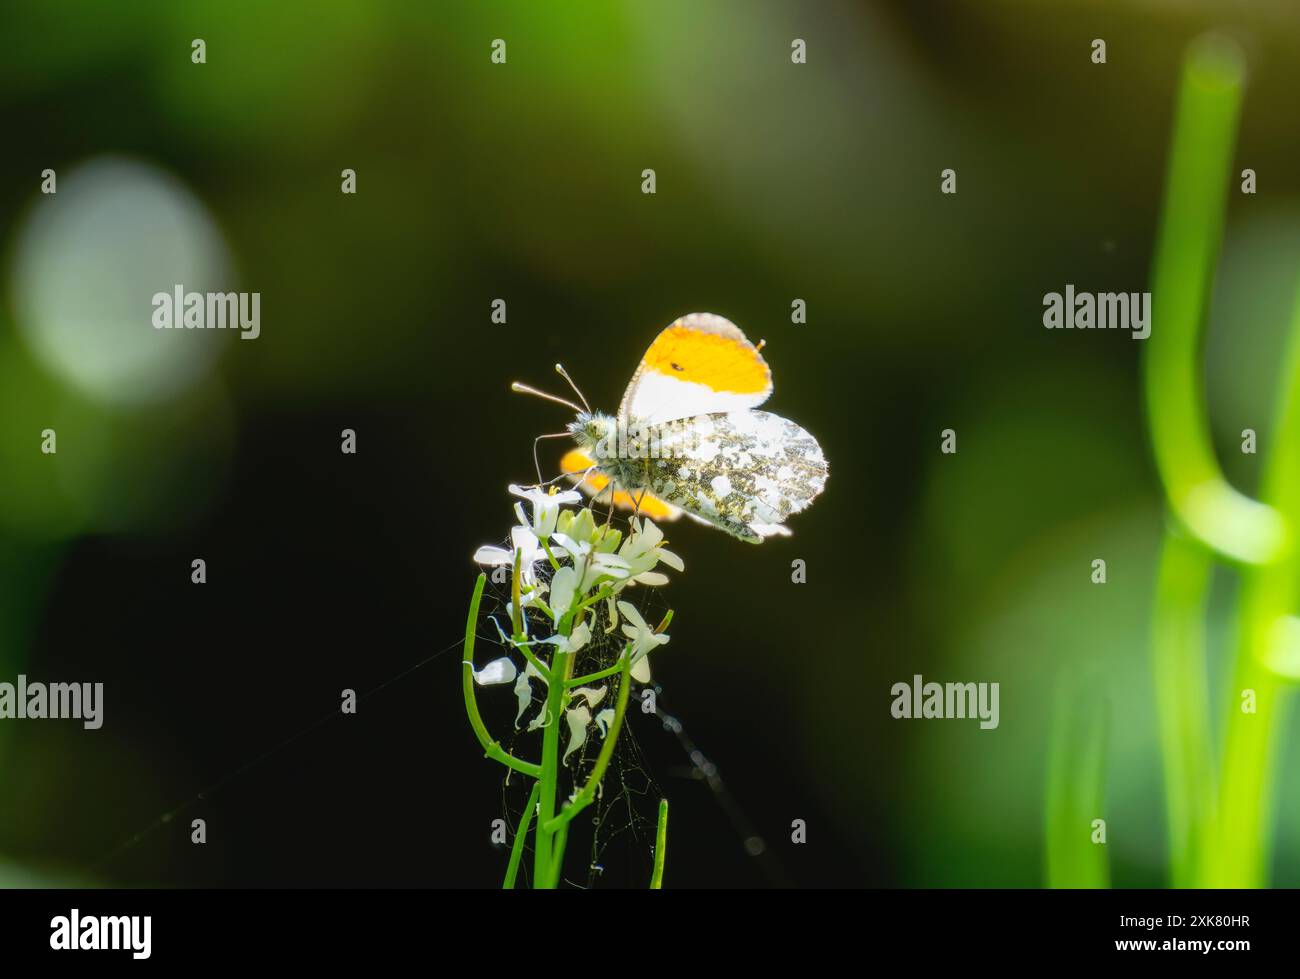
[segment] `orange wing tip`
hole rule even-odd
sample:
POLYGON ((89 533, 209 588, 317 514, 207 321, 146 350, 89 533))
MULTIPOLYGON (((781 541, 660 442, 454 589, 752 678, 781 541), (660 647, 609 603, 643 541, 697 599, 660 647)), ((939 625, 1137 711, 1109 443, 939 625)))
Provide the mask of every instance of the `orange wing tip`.
POLYGON ((674 325, 664 330, 646 353, 642 368, 676 380, 701 384, 715 391, 754 395, 771 389, 770 370, 757 349, 740 334, 733 336, 686 325, 674 325))

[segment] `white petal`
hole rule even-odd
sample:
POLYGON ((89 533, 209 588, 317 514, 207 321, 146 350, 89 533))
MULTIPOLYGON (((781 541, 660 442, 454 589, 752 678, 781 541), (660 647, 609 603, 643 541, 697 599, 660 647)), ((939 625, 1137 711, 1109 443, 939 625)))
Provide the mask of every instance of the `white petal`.
POLYGON ((607 693, 607 687, 602 687, 598 688, 592 687, 581 687, 571 691, 572 695, 576 697, 581 696, 586 700, 589 707, 594 708, 603 700, 607 693))
MULTIPOLYGON (((648 626, 634 605, 628 602, 620 601, 617 606, 622 613, 633 625, 637 630, 648 630, 648 626)), ((629 635, 629 637, 634 637, 635 633, 629 634, 627 631, 628 627, 624 626, 624 633, 629 635)))
POLYGON ((678 555, 672 552, 662 548, 658 548, 657 553, 659 561, 679 572, 684 572, 684 563, 678 555))
POLYGON ((491 545, 480 547, 475 553, 473 559, 475 563, 491 565, 513 564, 513 553, 501 547, 491 545))
POLYGON ((557 621, 567 613, 573 601, 578 581, 578 574, 572 567, 566 566, 555 573, 551 581, 551 598, 550 607, 557 621))
POLYGON ((635 660, 631 668, 631 677, 640 683, 645 684, 651 682, 651 677, 649 665, 649 658, 647 653, 635 660))
POLYGON ((663 540, 663 531, 647 517, 642 522, 640 537, 650 546, 654 546, 663 540))
POLYGON ((562 758, 562 764, 566 764, 570 755, 584 745, 587 735, 587 729, 591 719, 591 712, 584 706, 579 706, 566 712, 570 735, 569 743, 562 758))
POLYGON ((669 578, 665 575, 658 572, 648 571, 638 575, 633 579, 638 583, 649 586, 656 587, 665 585, 669 582, 669 578))
POLYGON ((560 532, 556 532, 551 535, 551 539, 573 554, 581 554, 584 545, 589 548, 589 543, 576 541, 565 534, 560 532))
POLYGON ((601 737, 603 738, 607 735, 609 726, 613 721, 617 711, 613 708, 607 708, 598 713, 594 719, 601 737))
POLYGON ((518 708, 514 722, 515 729, 518 729, 520 720, 532 701, 532 692, 530 674, 533 665, 529 662, 524 672, 520 673, 516 681, 514 689, 517 698, 518 708))
POLYGON ((585 621, 578 626, 572 629, 567 646, 567 651, 571 653, 575 653, 585 646, 590 639, 591 633, 589 626, 585 621))
POLYGON ((488 616, 489 620, 493 623, 497 630, 503 645, 513 645, 513 639, 505 633, 495 616, 488 616))
POLYGON ((471 668, 475 682, 481 685, 491 685, 509 683, 515 680, 517 671, 509 657, 502 657, 489 663, 480 671, 475 671, 471 668))

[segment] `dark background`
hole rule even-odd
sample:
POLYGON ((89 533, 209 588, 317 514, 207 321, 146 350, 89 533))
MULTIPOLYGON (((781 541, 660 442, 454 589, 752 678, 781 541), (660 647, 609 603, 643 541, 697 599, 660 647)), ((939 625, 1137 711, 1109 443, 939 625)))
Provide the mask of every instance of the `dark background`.
MULTIPOLYGON (((755 549, 691 523, 668 529, 687 566, 661 598, 676 610, 672 644, 655 656, 663 703, 715 764, 772 855, 755 861, 672 737, 650 717, 631 717, 646 768, 672 801, 667 886, 1039 885, 1043 790, 1053 691, 1077 669, 1102 670, 1112 708, 1107 784, 1115 883, 1164 883, 1160 774, 1146 648, 1148 602, 1162 512, 1140 414, 1137 344, 1121 333, 1061 334, 1041 328, 1042 295, 1064 289, 1145 290, 1181 49, 1207 26, 1222 27, 1246 48, 1252 68, 1235 165, 1260 173, 1258 196, 1232 195, 1206 375, 1216 434, 1229 449, 1243 426, 1268 434, 1269 376, 1300 258, 1294 137, 1300 22, 1290 4, 1024 3, 678 3, 6 4, 0 82, 6 150, 0 165, 0 677, 106 683, 105 728, 92 733, 69 721, 0 725, 0 881, 184 885, 496 886, 506 860, 488 834, 503 810, 500 768, 482 758, 463 715, 457 665, 476 547, 505 537, 511 520, 506 483, 532 480, 531 438, 567 421, 562 408, 508 393, 515 378, 559 390, 550 366, 561 359, 594 403, 610 411, 654 332, 687 311, 717 311, 768 343, 777 410, 818 435, 832 467, 827 493, 780 538, 755 549), (261 292, 261 337, 218 336, 190 376, 188 335, 149 330, 147 294, 113 290, 174 273, 148 264, 159 232, 77 210, 53 248, 38 248, 43 209, 121 196, 114 165, 151 187, 198 258, 185 285, 261 292), (1001 683, 1001 727, 891 719, 889 686, 912 677, 1001 683), (102 372, 112 353, 144 343, 140 372, 102 372), (336 715, 343 687, 363 694, 355 718, 336 715), (43 427, 58 429, 58 456, 38 454, 43 427), (1112 569, 1104 590, 1087 579, 1097 555, 1112 569), (190 819, 207 819, 209 843, 189 844, 190 819), (939 454, 941 429, 958 430, 958 455, 939 454), (38 193, 44 168, 58 171, 59 195, 38 193), (938 193, 943 168, 957 169, 958 194, 938 193), (1108 64, 1089 62, 1092 38, 1108 40, 1108 64), (358 171, 358 194, 339 193, 342 168, 358 171), (339 453, 342 428, 358 432, 357 455, 339 453), (194 557, 208 561, 208 584, 189 583, 194 557), (507 40, 507 64, 489 62, 491 39, 507 40), (792 819, 807 820, 808 843, 789 843, 792 819), (644 167, 657 170, 658 194, 639 192, 644 167), (808 302, 808 324, 789 322, 794 297, 808 302), (807 40, 808 64, 790 63, 794 37, 807 40), (496 297, 508 301, 508 324, 488 320, 496 297), (807 561, 808 584, 791 584, 792 559, 807 561), (194 37, 207 40, 207 64, 190 63, 194 37)), ((1295 885, 1300 822, 1280 826, 1275 877, 1295 885)), ((605 882, 644 886, 644 855, 633 845, 605 882)), ((1222 452, 1231 476, 1250 489, 1254 457, 1222 452)), ((1291 773, 1280 800, 1294 812, 1300 782, 1291 773)), ((488 720, 505 731, 512 701, 488 720)))

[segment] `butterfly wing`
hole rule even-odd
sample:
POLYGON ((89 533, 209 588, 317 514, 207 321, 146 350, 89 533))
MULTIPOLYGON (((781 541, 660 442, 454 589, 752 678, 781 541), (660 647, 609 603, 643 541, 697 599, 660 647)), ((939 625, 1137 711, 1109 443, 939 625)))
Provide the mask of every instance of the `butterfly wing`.
POLYGON ((770 370, 755 344, 750 343, 741 330, 724 317, 707 313, 693 313, 678 319, 660 333, 645 354, 626 391, 618 413, 622 421, 655 424, 702 415, 751 408, 763 403, 773 391, 770 370))
POLYGON ((648 486, 653 495, 741 539, 758 544, 767 536, 790 534, 783 520, 807 507, 824 488, 829 469, 817 439, 794 422, 768 412, 745 410, 694 417, 665 424, 655 429, 661 458, 650 460, 648 486))
MULTIPOLYGON (((609 476, 595 468, 595 461, 582 449, 574 449, 567 452, 561 461, 561 469, 583 491, 601 503, 610 503, 611 480, 609 476)), ((618 508, 639 512, 657 522, 676 519, 682 515, 679 509, 648 492, 639 490, 631 492, 616 487, 612 492, 612 502, 618 508)))

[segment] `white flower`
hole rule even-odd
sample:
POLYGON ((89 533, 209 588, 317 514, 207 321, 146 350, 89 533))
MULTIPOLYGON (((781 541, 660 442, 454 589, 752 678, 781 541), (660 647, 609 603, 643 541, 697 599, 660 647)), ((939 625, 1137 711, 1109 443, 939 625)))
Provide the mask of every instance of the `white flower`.
POLYGON ((581 494, 575 490, 557 492, 553 488, 549 491, 538 488, 523 488, 513 484, 508 487, 511 494, 521 497, 531 503, 531 521, 524 518, 522 504, 515 503, 515 512, 521 524, 529 528, 532 534, 544 541, 555 532, 561 505, 576 503, 581 500, 581 494))
MULTIPOLYGON (((511 530, 511 540, 512 546, 508 549, 490 545, 481 547, 475 552, 474 559, 476 563, 491 566, 513 566, 516 551, 521 552, 521 584, 531 587, 536 584, 535 565, 548 560, 548 556, 534 533, 526 527, 516 526, 511 530)), ((564 554, 563 550, 552 549, 552 553, 558 558, 564 554)))
POLYGON ((590 540, 576 540, 562 533, 555 533, 554 538, 573 559, 574 568, 581 570, 581 578, 577 586, 578 591, 584 595, 603 577, 622 579, 628 577, 628 563, 620 556, 595 550, 590 540))
POLYGON ((552 719, 547 708, 546 703, 543 703, 541 709, 536 717, 529 724, 527 728, 528 733, 539 729, 547 727, 551 723, 552 719))
POLYGON ((618 551, 618 555, 628 563, 630 579, 642 584, 657 586, 668 583, 667 576, 652 570, 661 562, 679 572, 684 571, 684 564, 678 555, 661 547, 663 533, 650 519, 633 520, 631 534, 618 551))
POLYGON ((603 578, 624 579, 628 577, 626 562, 621 558, 615 555, 602 553, 594 553, 583 565, 583 574, 581 587, 584 592, 588 591, 603 578))
POLYGON ((567 764, 568 758, 584 744, 587 736, 587 728, 591 721, 592 715, 586 706, 579 706, 566 712, 566 718, 569 728, 570 736, 568 745, 561 760, 561 764, 567 764))
POLYGON ((598 713, 595 718, 595 722, 602 739, 606 737, 609 726, 613 721, 616 715, 616 710, 613 708, 607 708, 598 713))
POLYGON ((489 663, 480 671, 474 670, 471 663, 470 666, 475 682, 483 686, 509 683, 515 680, 517 671, 509 657, 502 657, 489 663))
POLYGON ((514 689, 517 700, 518 708, 514 723, 516 731, 519 726, 519 722, 527 708, 531 705, 532 697, 531 679, 535 677, 546 684, 546 680, 537 670, 530 660, 517 678, 514 689))
POLYGON ((648 656, 651 651, 669 641, 668 635, 657 634, 646 623, 636 608, 631 603, 619 601, 618 607, 622 614, 632 624, 621 627, 624 635, 633 641, 631 656, 631 676, 640 683, 648 683, 650 679, 648 656))
POLYGON ((578 594, 577 588, 578 582, 578 575, 574 568, 566 566, 556 572, 550 583, 550 592, 551 596, 550 607, 553 616, 557 624, 569 610, 578 594))
POLYGON ((587 701, 587 705, 592 708, 597 707, 607 694, 607 687, 581 687, 572 690, 571 695, 575 697, 582 697, 587 701))
MULTIPOLYGON (((524 634, 528 635, 528 616, 523 611, 531 607, 536 607, 546 593, 547 587, 545 582, 536 581, 530 584, 521 580, 520 612, 519 618, 524 634)), ((505 606, 506 614, 513 623, 515 612, 513 601, 508 601, 505 606)))
POLYGON ((567 637, 560 635, 556 635, 540 640, 540 642, 556 645, 557 652, 575 653, 585 646, 591 637, 590 626, 584 622, 571 629, 571 634, 567 637))

